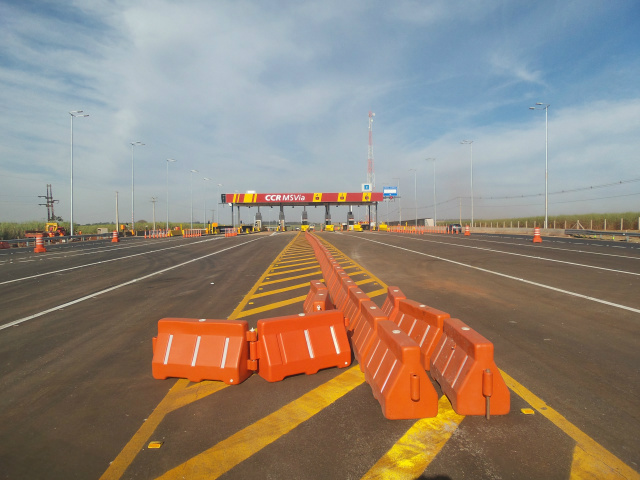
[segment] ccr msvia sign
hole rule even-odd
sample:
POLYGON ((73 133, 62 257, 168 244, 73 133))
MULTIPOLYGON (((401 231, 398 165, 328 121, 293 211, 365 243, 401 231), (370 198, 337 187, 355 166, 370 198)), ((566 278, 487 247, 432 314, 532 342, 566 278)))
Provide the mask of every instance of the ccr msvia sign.
POLYGON ((265 195, 265 202, 302 202, 306 201, 306 195, 302 194, 269 194, 265 195))

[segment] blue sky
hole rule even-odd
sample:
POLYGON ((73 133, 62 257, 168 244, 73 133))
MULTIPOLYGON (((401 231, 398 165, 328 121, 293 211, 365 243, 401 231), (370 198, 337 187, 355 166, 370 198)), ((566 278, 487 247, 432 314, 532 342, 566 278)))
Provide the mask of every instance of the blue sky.
MULTIPOLYGON (((232 1, 0 1, 0 222, 45 219, 46 209, 38 205, 48 183, 53 186, 57 215, 70 219, 70 110, 83 110, 91 116, 74 120, 74 221, 84 223, 114 220, 116 190, 121 220, 131 216, 131 141, 146 143, 134 149, 136 219, 152 220, 152 197, 156 197, 156 220, 165 221, 167 157, 178 160, 169 166, 171 221, 189 221, 193 186, 194 219, 201 221, 205 207, 210 220, 220 183, 222 192, 326 192, 359 191, 367 173, 368 111, 376 112, 373 130, 376 189, 399 182, 403 218, 433 214, 433 164, 424 159, 435 158, 438 219, 470 215, 471 148, 460 141, 473 139, 474 218, 544 215, 545 112, 528 110, 538 101, 549 105, 549 214, 640 211, 640 4, 636 1, 354 1, 290 2, 232 1)), ((390 219, 398 219, 398 201, 389 205, 390 219)), ((320 221, 320 209, 310 219, 320 221)))

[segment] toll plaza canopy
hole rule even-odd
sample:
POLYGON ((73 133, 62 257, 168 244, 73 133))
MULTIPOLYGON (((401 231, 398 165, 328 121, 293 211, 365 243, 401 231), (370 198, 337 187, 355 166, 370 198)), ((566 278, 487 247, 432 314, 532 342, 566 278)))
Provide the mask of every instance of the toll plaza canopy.
POLYGON ((296 206, 344 205, 369 205, 383 201, 383 192, 362 192, 352 193, 342 192, 340 193, 274 193, 262 194, 256 193, 236 194, 222 194, 221 199, 223 203, 227 203, 239 206, 277 206, 281 205, 296 206))

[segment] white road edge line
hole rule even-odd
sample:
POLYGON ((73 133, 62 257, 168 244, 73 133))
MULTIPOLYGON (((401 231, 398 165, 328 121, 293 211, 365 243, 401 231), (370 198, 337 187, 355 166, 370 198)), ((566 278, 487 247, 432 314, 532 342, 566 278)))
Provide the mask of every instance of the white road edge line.
POLYGON ((45 315, 52 312, 68 307, 110 292, 118 289, 149 278, 183 266, 232 249, 248 244, 266 237, 259 237, 237 245, 236 245, 208 254, 155 272, 129 281, 106 289, 101 291, 90 294, 77 299, 54 307, 29 316, 8 323, 0 326, 0 330, 8 328, 45 315))
POLYGON ((395 248, 409 252, 465 267, 517 281, 542 288, 588 300, 640 314, 640 309, 629 307, 593 297, 535 282, 475 266, 436 256, 393 245, 370 239, 364 238, 360 239, 379 244, 395 248))

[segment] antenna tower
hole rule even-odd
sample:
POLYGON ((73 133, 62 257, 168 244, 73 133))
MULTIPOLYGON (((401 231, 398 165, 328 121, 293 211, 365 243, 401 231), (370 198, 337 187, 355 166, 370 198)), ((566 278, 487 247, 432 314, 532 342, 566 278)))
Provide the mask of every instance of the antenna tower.
POLYGON ((375 190, 375 184, 374 161, 373 157, 372 134, 372 130, 373 118, 376 114, 369 111, 369 125, 368 152, 368 156, 367 179, 367 183, 371 184, 372 191, 375 190))

